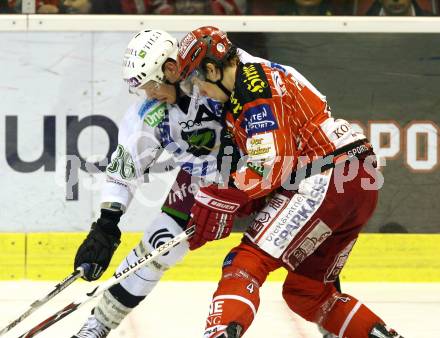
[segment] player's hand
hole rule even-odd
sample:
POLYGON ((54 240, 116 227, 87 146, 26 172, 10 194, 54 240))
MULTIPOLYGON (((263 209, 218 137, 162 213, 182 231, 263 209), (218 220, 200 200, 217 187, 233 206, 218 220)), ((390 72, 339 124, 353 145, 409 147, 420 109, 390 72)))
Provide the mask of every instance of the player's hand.
POLYGON ((75 270, 79 266, 85 263, 90 264, 90 269, 84 273, 83 279, 89 281, 98 280, 107 268, 115 251, 120 243, 121 233, 117 225, 109 224, 101 217, 98 221, 93 223, 90 232, 78 249, 75 257, 74 266, 75 270))
POLYGON ((233 223, 237 210, 249 200, 245 193, 237 189, 232 188, 220 189, 215 185, 201 188, 195 197, 195 203, 191 210, 191 218, 189 222, 188 227, 195 225, 195 234, 189 240, 190 249, 193 250, 199 248, 207 242, 227 237, 230 233, 232 229, 233 223))

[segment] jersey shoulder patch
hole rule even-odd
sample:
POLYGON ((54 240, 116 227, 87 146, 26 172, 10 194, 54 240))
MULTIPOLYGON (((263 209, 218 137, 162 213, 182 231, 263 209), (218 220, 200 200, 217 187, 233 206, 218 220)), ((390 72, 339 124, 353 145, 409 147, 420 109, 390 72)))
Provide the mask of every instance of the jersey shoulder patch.
POLYGON ((237 76, 238 88, 240 88, 239 93, 244 104, 251 101, 255 100, 259 98, 271 98, 272 96, 270 87, 265 73, 263 69, 262 64, 258 63, 248 63, 242 65, 239 67, 237 76))
POLYGON ((166 111, 166 103, 159 102, 159 101, 155 99, 153 100, 146 100, 139 109, 138 114, 143 121, 148 125, 153 128, 159 125, 160 122, 164 119, 166 111))
POLYGON ((271 98, 272 96, 271 89, 268 80, 261 64, 259 63, 247 63, 245 64, 240 64, 237 71, 237 75, 234 92, 232 93, 231 100, 232 110, 234 117, 239 117, 244 105, 261 98, 271 98))
POLYGON ((246 109, 244 113, 244 118, 241 124, 241 126, 246 132, 249 138, 258 133, 263 133, 278 129, 278 124, 274 114, 269 104, 260 104, 246 109))

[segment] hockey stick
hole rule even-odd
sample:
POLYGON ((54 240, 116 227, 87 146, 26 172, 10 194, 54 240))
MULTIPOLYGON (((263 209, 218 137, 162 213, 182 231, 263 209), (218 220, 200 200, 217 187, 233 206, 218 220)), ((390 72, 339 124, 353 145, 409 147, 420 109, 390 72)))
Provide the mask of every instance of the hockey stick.
POLYGON ((112 286, 120 282, 127 277, 160 256, 164 254, 194 234, 195 230, 195 226, 192 226, 151 252, 145 256, 139 258, 132 264, 119 273, 115 273, 112 277, 78 300, 71 303, 59 311, 20 336, 18 338, 28 338, 36 336, 36 335, 76 310, 81 306, 100 295, 106 290, 107 290, 112 286))
POLYGON ((30 305, 28 310, 27 310, 21 315, 13 321, 0 331, 0 336, 11 330, 14 327, 21 322, 35 311, 44 304, 46 303, 66 288, 70 285, 76 280, 84 275, 84 271, 88 270, 89 266, 88 264, 84 264, 79 267, 72 273, 54 287, 52 291, 42 298, 37 300, 30 305))

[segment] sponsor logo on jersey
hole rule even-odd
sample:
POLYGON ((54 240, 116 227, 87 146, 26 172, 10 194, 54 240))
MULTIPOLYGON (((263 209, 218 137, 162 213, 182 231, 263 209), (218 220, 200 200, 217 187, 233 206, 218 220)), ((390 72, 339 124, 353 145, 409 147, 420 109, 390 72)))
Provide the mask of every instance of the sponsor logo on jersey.
POLYGON ((258 64, 247 64, 240 69, 238 73, 237 79, 235 84, 235 88, 230 97, 231 109, 233 116, 235 119, 239 116, 243 109, 243 105, 262 98, 271 98, 272 96, 271 89, 267 81, 267 79, 261 65, 257 63, 258 64))
POLYGON ((246 235, 258 243, 259 239, 265 231, 265 229, 270 229, 271 224, 273 223, 279 213, 285 208, 289 201, 289 200, 285 195, 277 194, 272 197, 266 206, 258 213, 253 222, 247 230, 246 235))
POLYGON ((247 167, 256 173, 261 176, 264 176, 264 167, 261 165, 255 164, 257 163, 248 162, 247 165, 247 167))
POLYGON ((272 148, 270 147, 256 147, 254 148, 249 150, 248 154, 251 156, 256 156, 265 155, 269 153, 272 148))
POLYGON ((332 233, 331 229, 322 221, 323 220, 318 219, 310 227, 307 234, 301 236, 299 243, 295 242, 292 243, 283 255, 283 261, 293 270, 317 249, 332 233))
MULTIPOLYGON (((214 139, 214 132, 211 130, 191 134, 187 139, 190 144, 196 147, 207 147, 207 146, 210 142, 210 141, 214 139)), ((211 149, 213 148, 208 148, 211 149)))
MULTIPOLYGON (((199 100, 194 100, 194 108, 196 112, 196 116, 192 119, 185 119, 178 122, 181 128, 185 130, 188 130, 206 125, 210 122, 216 121, 216 118, 207 106, 203 104, 200 104, 199 100)), ((189 105, 185 108, 180 108, 184 111, 188 110, 191 104, 191 99, 185 102, 189 105)), ((182 102, 185 100, 183 99, 180 101, 182 102)))
MULTIPOLYGON (((221 325, 217 325, 217 326, 209 328, 205 330, 203 338, 204 337, 210 337, 215 333, 217 332, 225 326, 226 325, 219 326, 221 325)), ((211 324, 208 318, 207 323, 207 325, 211 325, 211 324)))
POLYGON ((194 131, 186 132, 182 130, 181 135, 182 135, 182 139, 188 143, 189 147, 186 151, 197 157, 210 154, 214 148, 216 144, 216 134, 215 130, 207 128, 195 130, 194 131))
POLYGON ((264 225, 263 223, 255 219, 252 223, 247 231, 247 233, 253 237, 255 237, 257 233, 258 233, 263 229, 264 225))
MULTIPOLYGON (((223 311, 224 300, 214 300, 210 305, 209 314, 206 321, 206 325, 209 326, 220 325, 222 317, 223 311)), ((213 331, 213 328, 208 329, 213 331)), ((214 328, 214 332, 216 331, 214 328)))
POLYGON ((276 224, 275 230, 273 234, 270 234, 267 239, 269 241, 273 241, 274 245, 281 248, 285 247, 313 215, 317 210, 323 201, 326 188, 327 180, 322 180, 318 176, 313 185, 309 195, 304 195, 298 194, 294 196, 286 209, 286 213, 282 216, 276 224))
POLYGON ((237 254, 237 252, 230 252, 225 258, 223 263, 222 268, 228 267, 228 266, 232 265, 232 263, 234 259, 237 254))
POLYGON ((212 302, 210 306, 209 314, 210 316, 215 315, 221 315, 223 311, 223 307, 224 301, 222 300, 218 300, 213 302, 212 302))
POLYGON ((352 129, 348 123, 346 123, 337 127, 333 132, 334 136, 338 139, 342 138, 347 132, 352 131, 352 129))
POLYGON ((245 111, 245 118, 243 122, 246 131, 249 136, 259 133, 270 131, 278 128, 278 125, 273 114, 271 107, 267 104, 262 104, 251 108, 245 111))
POLYGON ((360 155, 361 154, 369 150, 369 149, 365 144, 361 144, 363 145, 358 146, 355 148, 351 150, 347 151, 347 155, 352 156, 360 155))
POLYGON ((148 125, 152 127, 156 127, 163 119, 165 115, 166 105, 165 103, 162 103, 149 111, 145 116, 144 118, 144 122, 148 125))
MULTIPOLYGON (((279 258, 290 245, 295 238, 302 229, 310 229, 314 226, 307 224, 322 204, 329 185, 330 178, 325 174, 316 175, 304 180, 300 186, 299 192, 292 197, 288 204, 270 225, 262 238, 257 243, 262 249, 274 257, 279 258)), ((312 236, 320 238, 317 234, 312 236)))
POLYGON ((264 164, 270 164, 274 159, 276 155, 276 152, 273 135, 272 133, 261 134, 255 135, 251 138, 246 141, 246 148, 248 155, 247 162, 251 163, 255 166, 260 166, 264 168, 264 164))
POLYGON ((271 216, 269 212, 264 211, 260 211, 259 213, 250 226, 249 233, 254 235, 255 236, 258 232, 262 230, 264 226, 268 223, 271 218, 271 216))
POLYGON ((331 282, 335 281, 344 266, 353 247, 357 239, 353 239, 336 257, 332 265, 329 267, 325 276, 325 282, 331 282))
POLYGON ((279 210, 285 205, 286 201, 286 200, 283 195, 283 198, 279 198, 277 195, 272 198, 271 199, 268 204, 268 207, 272 208, 274 211, 278 211, 279 210))
POLYGON ((243 108, 239 101, 236 97, 236 95, 235 91, 233 92, 232 93, 230 99, 232 111, 233 116, 237 116, 242 112, 243 108))
POLYGON ((261 211, 258 215, 255 220, 264 224, 264 223, 268 223, 270 219, 271 218, 269 213, 265 211, 261 211))
POLYGON ((253 146, 261 146, 263 141, 263 139, 261 138, 252 138, 250 141, 250 145, 253 146))
POLYGON ((180 121, 179 124, 180 125, 182 129, 189 129, 194 127, 195 126, 199 127, 203 124, 201 122, 197 122, 193 120, 187 120, 185 121, 180 121))
POLYGON ((256 64, 248 64, 243 67, 243 72, 244 78, 243 82, 246 86, 247 90, 253 93, 262 93, 266 92, 265 94, 270 91, 268 83, 262 80, 266 78, 264 73, 260 65, 256 64))
POLYGON ((155 99, 151 100, 146 100, 142 105, 138 112, 138 115, 142 120, 144 116, 155 104, 159 104, 159 101, 155 99))

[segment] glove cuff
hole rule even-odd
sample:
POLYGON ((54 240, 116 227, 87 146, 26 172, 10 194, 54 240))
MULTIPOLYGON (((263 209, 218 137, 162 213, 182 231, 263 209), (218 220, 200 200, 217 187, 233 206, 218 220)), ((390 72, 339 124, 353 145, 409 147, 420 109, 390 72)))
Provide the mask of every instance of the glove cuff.
POLYGON ((106 209, 101 209, 101 214, 100 218, 96 221, 96 227, 99 228, 99 231, 117 238, 119 240, 121 237, 121 232, 118 226, 118 224, 123 213, 122 211, 113 211, 106 209))
POLYGON ((198 192, 195 197, 198 203, 202 204, 213 210, 216 210, 222 212, 231 213, 229 214, 235 213, 238 209, 249 201, 249 197, 243 192, 239 190, 234 188, 220 189, 215 185, 211 185, 207 187, 202 187, 198 192))

